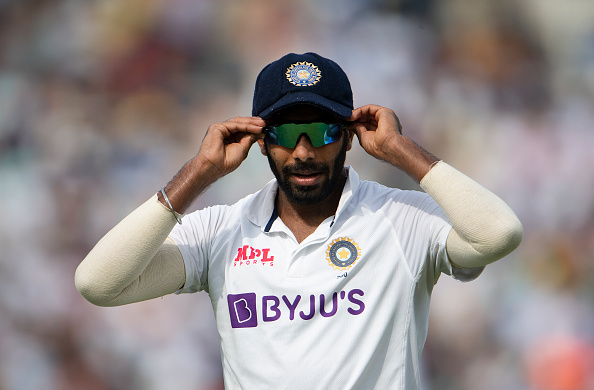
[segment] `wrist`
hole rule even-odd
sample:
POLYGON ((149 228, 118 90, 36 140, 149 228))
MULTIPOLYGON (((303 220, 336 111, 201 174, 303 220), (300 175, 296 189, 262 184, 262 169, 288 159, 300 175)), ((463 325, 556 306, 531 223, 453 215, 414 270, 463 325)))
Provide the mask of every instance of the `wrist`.
POLYGON ((411 139, 405 136, 401 135, 390 149, 390 151, 387 155, 386 161, 400 169, 414 179, 415 179, 418 184, 423 178, 436 163, 440 161, 437 157, 427 151, 411 139))
POLYGON ((166 204, 167 207, 171 212, 176 220, 178 224, 182 225, 181 217, 182 219, 182 215, 176 212, 169 199, 165 191, 165 190, 164 186, 160 191, 158 195, 159 202, 160 201, 163 205, 163 199, 166 204))
POLYGON ((185 164, 182 168, 164 188, 158 194, 159 201, 166 207, 179 214, 183 214, 189 208, 199 195, 220 178, 213 166, 196 156, 185 164), (167 199, 162 195, 163 190, 167 194, 167 199))

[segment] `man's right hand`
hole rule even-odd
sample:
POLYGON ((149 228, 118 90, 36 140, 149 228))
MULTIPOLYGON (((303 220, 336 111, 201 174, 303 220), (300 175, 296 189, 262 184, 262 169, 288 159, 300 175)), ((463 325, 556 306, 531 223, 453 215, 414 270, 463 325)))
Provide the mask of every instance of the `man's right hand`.
MULTIPOLYGON (((262 129, 266 124, 264 120, 258 117, 236 117, 221 123, 214 124, 209 127, 197 155, 185 165, 174 177, 164 189, 175 211, 183 214, 204 190, 219 179, 237 169, 247 157, 251 147, 256 141, 264 136, 262 129)), ((159 198, 162 204, 166 204, 160 193, 159 198)))
POLYGON ((213 182, 237 169, 242 162, 246 159, 250 148, 258 139, 263 137, 262 129, 265 125, 265 121, 258 117, 235 117, 224 122, 211 125, 208 129, 197 157, 204 166, 209 175, 213 176, 214 180, 213 182))

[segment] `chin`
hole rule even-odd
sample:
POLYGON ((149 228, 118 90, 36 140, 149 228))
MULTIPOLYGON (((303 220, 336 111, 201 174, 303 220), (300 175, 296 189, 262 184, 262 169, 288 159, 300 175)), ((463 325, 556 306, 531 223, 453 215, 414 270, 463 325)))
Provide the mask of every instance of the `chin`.
POLYGON ((277 177, 277 181, 280 189, 292 203, 305 205, 316 204, 326 199, 330 192, 329 180, 327 179, 322 183, 309 186, 305 186, 294 184, 282 177, 277 177))

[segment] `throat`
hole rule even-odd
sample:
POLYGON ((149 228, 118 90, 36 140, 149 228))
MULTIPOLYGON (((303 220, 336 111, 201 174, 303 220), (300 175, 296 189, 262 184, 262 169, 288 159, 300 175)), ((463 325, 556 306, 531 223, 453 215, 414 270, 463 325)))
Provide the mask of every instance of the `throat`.
POLYGON ((340 191, 335 191, 322 201, 314 204, 299 204, 291 202, 281 191, 277 194, 276 205, 279 217, 294 235, 299 243, 300 243, 313 233, 319 226, 324 221, 328 218, 335 215, 337 210, 342 192, 342 186, 340 186, 340 191))
POLYGON ((295 216, 285 214, 285 216, 279 216, 287 228, 292 232, 296 239, 298 243, 302 242, 308 237, 315 232, 322 222, 333 215, 333 214, 328 215, 324 214, 318 214, 309 218, 305 218, 301 215, 295 216))

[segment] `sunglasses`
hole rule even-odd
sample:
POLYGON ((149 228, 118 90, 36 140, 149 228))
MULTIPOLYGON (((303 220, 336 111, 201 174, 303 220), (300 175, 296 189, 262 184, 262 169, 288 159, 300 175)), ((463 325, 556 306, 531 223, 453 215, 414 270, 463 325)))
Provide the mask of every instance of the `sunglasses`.
POLYGON ((272 145, 278 145, 289 148, 295 148, 300 136, 304 134, 308 136, 310 141, 314 147, 318 147, 338 141, 341 137, 342 131, 345 125, 337 123, 331 123, 333 124, 318 122, 312 123, 289 123, 278 125, 265 126, 263 130, 265 136, 264 140, 272 145))

